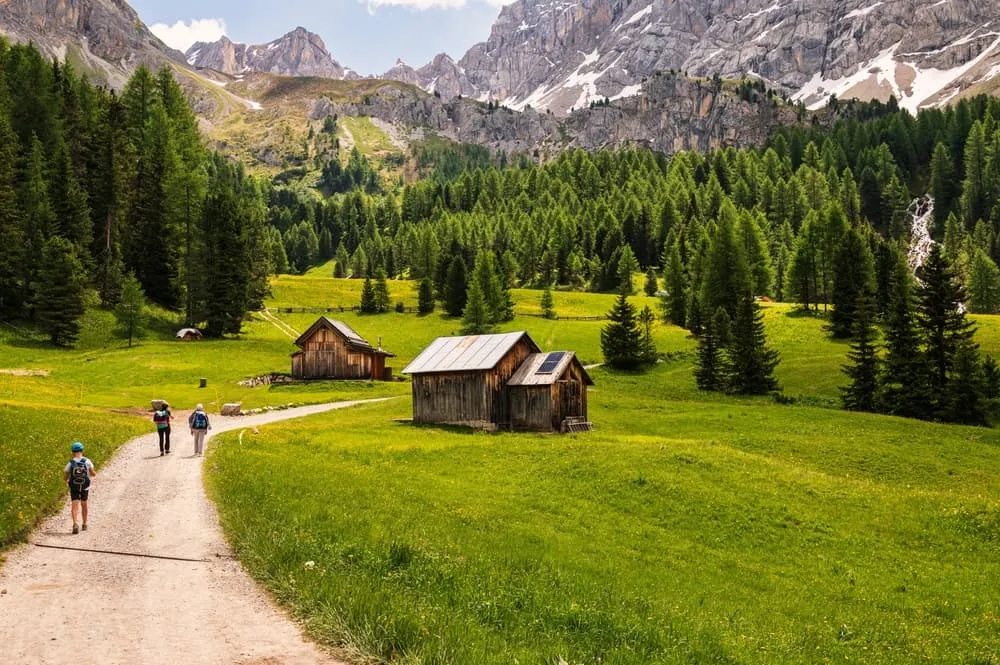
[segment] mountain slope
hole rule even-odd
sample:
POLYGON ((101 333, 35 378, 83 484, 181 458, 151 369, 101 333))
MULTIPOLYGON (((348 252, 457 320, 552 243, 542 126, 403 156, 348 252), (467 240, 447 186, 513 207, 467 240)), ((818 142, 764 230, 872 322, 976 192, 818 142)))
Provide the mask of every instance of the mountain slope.
POLYGON ((213 43, 199 42, 190 47, 184 57, 188 64, 197 68, 210 68, 229 75, 239 75, 251 72, 258 72, 296 76, 317 76, 336 79, 344 79, 348 73, 332 56, 319 36, 299 27, 271 42, 261 45, 249 45, 233 42, 225 37, 213 43))
POLYGON ((886 100, 894 94, 902 105, 914 111, 922 105, 938 103, 968 87, 1000 74, 1000 0, 571 0, 520 0, 503 8, 487 40, 472 47, 457 63, 460 85, 478 98, 496 100, 514 108, 541 107, 561 114, 606 97, 612 100, 636 94, 640 83, 657 72, 683 71, 696 76, 757 76, 811 106, 821 106, 830 95, 886 100))
POLYGON ((47 0, 0 0, 0 33, 17 42, 32 42, 43 52, 52 57, 66 58, 97 82, 120 87, 140 62, 156 67, 171 61, 183 61, 183 55, 178 51, 169 48, 149 31, 132 8, 122 0, 76 0, 72 2, 47 0))

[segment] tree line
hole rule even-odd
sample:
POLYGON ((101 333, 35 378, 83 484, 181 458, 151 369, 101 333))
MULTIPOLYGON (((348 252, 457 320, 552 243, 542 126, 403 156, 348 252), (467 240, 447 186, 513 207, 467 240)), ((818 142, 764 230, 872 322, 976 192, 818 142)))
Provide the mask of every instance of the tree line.
POLYGON ((169 67, 155 74, 140 66, 120 94, 91 84, 68 63, 47 60, 31 45, 10 45, 0 39, 0 318, 36 321, 56 344, 73 344, 89 292, 96 291, 103 306, 115 307, 131 274, 151 301, 181 312, 188 325, 203 324, 210 336, 237 332, 247 309, 260 303, 266 292, 268 274, 272 269, 265 189, 239 167, 204 148, 195 117, 169 67))

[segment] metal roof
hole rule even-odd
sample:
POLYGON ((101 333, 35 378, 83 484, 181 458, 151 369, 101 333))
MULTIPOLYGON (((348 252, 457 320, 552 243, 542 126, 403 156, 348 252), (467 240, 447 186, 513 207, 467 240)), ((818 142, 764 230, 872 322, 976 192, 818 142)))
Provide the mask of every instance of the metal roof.
MULTIPOLYGON (((572 363, 579 363, 574 352, 548 352, 532 354, 525 359, 508 382, 507 386, 527 386, 550 385, 559 380, 572 363), (541 374, 538 371, 551 353, 560 353, 564 354, 552 372, 541 374)), ((581 364, 580 368, 586 385, 593 385, 593 382, 581 364)))
POLYGON ((316 332, 319 327, 330 327, 347 340, 348 345, 362 351, 372 351, 389 356, 395 355, 383 349, 376 349, 347 324, 341 321, 332 319, 324 316, 319 318, 314 324, 295 341, 296 345, 302 347, 311 336, 316 332))
POLYGON ((534 351, 538 351, 538 347, 524 331, 501 334, 437 338, 401 372, 405 374, 416 374, 488 370, 494 368, 518 341, 525 338, 534 351))

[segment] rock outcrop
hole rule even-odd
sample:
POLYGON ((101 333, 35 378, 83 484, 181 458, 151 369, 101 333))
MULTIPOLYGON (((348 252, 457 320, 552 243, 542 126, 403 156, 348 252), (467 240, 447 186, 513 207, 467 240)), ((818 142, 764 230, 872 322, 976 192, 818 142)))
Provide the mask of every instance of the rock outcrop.
POLYGON ((886 100, 892 93, 910 110, 940 101, 977 82, 1000 74, 1000 0, 621 0, 519 0, 503 8, 487 40, 472 47, 457 64, 476 97, 500 101, 515 108, 542 107, 561 114, 606 97, 613 100, 635 94, 641 81, 657 72, 684 71, 694 76, 757 77, 813 106, 822 105, 830 95, 886 100))
POLYGON ((299 27, 280 38, 264 45, 249 45, 233 42, 225 37, 213 43, 199 42, 191 46, 185 55, 188 64, 197 68, 208 68, 233 76, 256 72, 296 76, 312 76, 336 79, 345 79, 346 71, 332 56, 319 36, 299 27))
POLYGON ((130 6, 122 0, 0 0, 0 33, 17 42, 33 42, 38 48, 51 57, 65 58, 73 51, 75 64, 97 82, 119 87, 141 62, 155 68, 169 61, 183 62, 183 54, 168 47, 150 32, 130 6))

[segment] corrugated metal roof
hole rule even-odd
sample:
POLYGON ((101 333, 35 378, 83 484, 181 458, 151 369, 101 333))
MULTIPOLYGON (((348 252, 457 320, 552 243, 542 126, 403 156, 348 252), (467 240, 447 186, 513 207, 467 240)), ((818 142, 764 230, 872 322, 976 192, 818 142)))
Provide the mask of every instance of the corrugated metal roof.
POLYGON ((526 358, 508 382, 509 386, 551 385, 558 380, 573 361, 575 357, 574 352, 551 352, 564 354, 551 373, 539 374, 538 371, 550 354, 549 352, 532 354, 526 358))
POLYGON ((537 350, 537 345, 528 337, 526 332, 520 331, 502 334, 437 338, 401 372, 405 374, 414 374, 471 371, 492 369, 522 337, 526 337, 533 349, 537 350))
POLYGON ((339 334, 345 338, 349 346, 361 351, 371 351, 388 356, 393 357, 395 355, 383 349, 376 349, 370 345, 370 343, 362 337, 352 328, 344 322, 323 316, 318 319, 312 326, 295 341, 295 344, 302 347, 305 343, 316 331, 320 327, 325 326, 336 330, 339 334))

